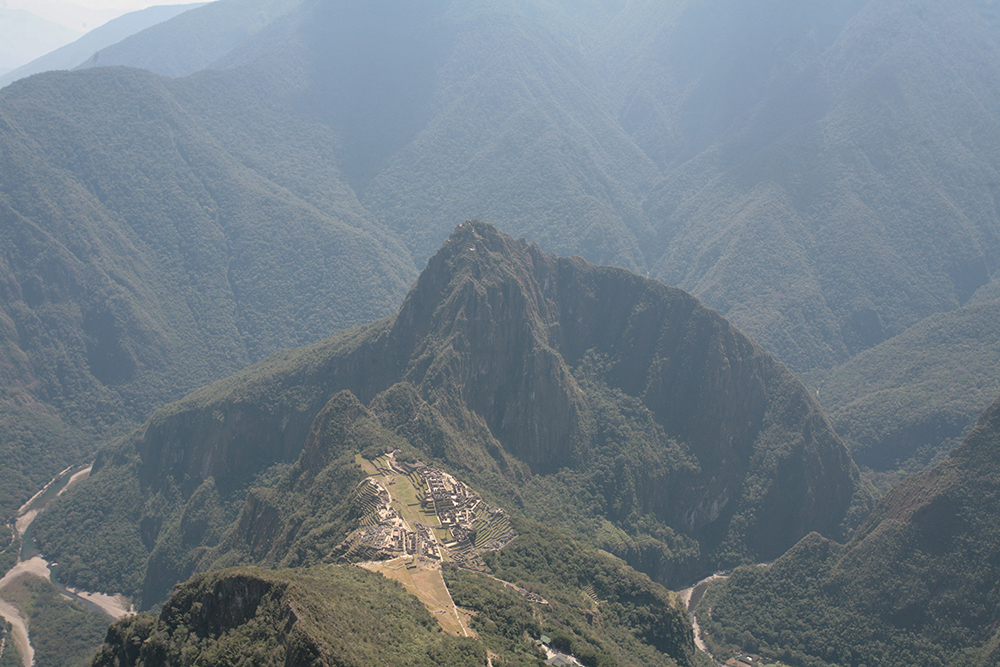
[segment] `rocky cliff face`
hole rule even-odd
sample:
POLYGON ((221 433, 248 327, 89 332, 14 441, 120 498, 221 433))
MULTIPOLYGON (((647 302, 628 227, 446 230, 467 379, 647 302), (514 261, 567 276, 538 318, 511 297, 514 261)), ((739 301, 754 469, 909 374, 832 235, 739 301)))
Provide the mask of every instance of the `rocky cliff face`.
MULTIPOLYGON (((472 221, 462 224, 428 266, 405 301, 392 329, 393 349, 409 351, 404 377, 433 405, 453 407, 457 403, 482 418, 505 451, 529 466, 531 473, 550 473, 565 467, 585 469, 601 456, 593 451, 609 444, 594 436, 594 385, 637 399, 662 436, 677 441, 691 465, 639 481, 638 495, 642 513, 652 512, 680 530, 719 541, 734 539, 758 557, 774 557, 811 529, 836 536, 858 484, 850 458, 811 397, 785 369, 748 338, 688 294, 616 268, 593 266, 577 258, 559 258, 503 235, 488 225, 472 221)), ((671 448, 663 441, 651 448, 671 448)))
MULTIPOLYGON (((486 223, 471 221, 461 224, 427 266, 394 318, 347 332, 319 344, 282 353, 160 411, 125 450, 147 495, 173 488, 176 514, 205 479, 215 478, 223 507, 243 507, 224 541, 199 545, 220 550, 226 543, 252 562, 288 563, 292 550, 305 563, 320 553, 319 542, 297 552, 305 513, 317 474, 351 464, 355 453, 371 447, 404 446, 457 472, 501 504, 590 539, 603 521, 657 549, 620 547, 665 581, 676 583, 706 567, 776 556, 810 530, 840 537, 852 502, 865 504, 854 463, 801 383, 753 342, 686 293, 617 269, 545 254, 538 247, 505 236, 486 223), (277 485, 246 494, 262 471, 296 461, 277 485), (285 554, 265 547, 278 534, 285 554), (679 549, 685 550, 685 567, 676 567, 679 549)), ((102 484, 102 466, 115 467, 109 457, 98 466, 90 484, 102 484)), ((69 558, 50 532, 48 552, 69 558)), ((169 530, 150 535, 152 545, 168 539, 169 530)), ((203 550, 188 552, 192 563, 205 555, 203 550)))

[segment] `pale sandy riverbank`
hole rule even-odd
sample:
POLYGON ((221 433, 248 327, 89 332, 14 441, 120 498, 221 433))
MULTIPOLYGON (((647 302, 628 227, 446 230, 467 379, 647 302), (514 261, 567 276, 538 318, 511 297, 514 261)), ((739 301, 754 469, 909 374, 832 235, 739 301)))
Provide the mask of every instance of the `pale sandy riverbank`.
POLYGON ((32 667, 34 659, 34 650, 30 643, 26 624, 19 612, 15 607, 4 600, 0 599, 0 615, 13 627, 11 632, 15 644, 21 654, 24 667, 32 667))
POLYGON ((32 509, 17 517, 15 521, 15 527, 20 536, 23 537, 28 528, 40 512, 40 509, 32 509))
POLYGON ((92 464, 72 475, 66 485, 66 486, 59 490, 56 497, 60 496, 81 481, 87 478, 92 470, 94 464, 92 464))
POLYGON ((20 562, 8 571, 0 580, 0 591, 18 577, 26 574, 33 575, 51 581, 51 572, 48 562, 39 556, 35 556, 28 560, 20 562))
POLYGON ((74 588, 66 587, 63 589, 76 597, 92 604, 99 608, 106 614, 116 620, 135 613, 128 601, 124 596, 119 594, 113 595, 84 591, 74 588))
MULTIPOLYGON (((133 613, 124 596, 89 592, 59 586, 64 595, 89 603, 114 619, 133 613)), ((13 640, 22 656, 24 667, 31 667, 34 660, 34 650, 31 645, 27 625, 17 608, 6 600, 0 599, 0 614, 12 627, 13 640)), ((15 580, 22 576, 33 576, 52 581, 49 563, 38 554, 24 561, 19 562, 0 578, 0 593, 15 580)), ((22 537, 39 514, 53 498, 49 499, 38 507, 33 506, 48 490, 73 468, 67 468, 54 478, 20 508, 15 524, 16 531, 22 537)), ((54 497, 58 497, 89 476, 93 466, 88 466, 73 474, 54 497)))
POLYGON ((708 654, 708 650, 703 640, 700 627, 696 616, 694 610, 709 585, 714 581, 727 578, 725 575, 715 574, 703 579, 693 586, 678 592, 689 614, 692 623, 694 639, 697 648, 708 654))

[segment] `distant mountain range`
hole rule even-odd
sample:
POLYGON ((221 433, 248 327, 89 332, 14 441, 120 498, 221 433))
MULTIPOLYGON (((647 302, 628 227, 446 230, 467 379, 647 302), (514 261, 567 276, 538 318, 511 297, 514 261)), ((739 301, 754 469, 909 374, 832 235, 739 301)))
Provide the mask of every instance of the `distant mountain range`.
MULTIPOLYGON (((796 371, 809 373, 839 364, 935 313, 954 310, 991 285, 1000 229, 990 184, 996 180, 998 102, 988 76, 1000 60, 1000 44, 987 5, 961 2, 945 8, 884 0, 823 6, 782 1, 759 8, 722 0, 589 7, 585 12, 567 3, 424 5, 418 10, 387 1, 360 6, 332 1, 224 0, 191 10, 100 51, 91 65, 124 64, 187 77, 169 83, 114 69, 32 80, 0 98, 10 148, 5 190, 34 182, 32 200, 55 202, 66 178, 102 208, 110 193, 99 191, 99 175, 135 171, 135 159, 152 160, 163 125, 143 124, 137 116, 115 122, 135 129, 127 144, 102 139, 117 100, 161 120, 177 112, 193 120, 198 146, 321 213, 350 210, 387 252, 381 262, 408 267, 381 308, 397 304, 405 285, 459 219, 481 217, 557 251, 628 268, 689 290, 751 335, 796 371), (77 142, 72 160, 35 152, 36 143, 77 142)), ((310 300, 312 290, 344 291, 339 284, 300 278, 289 285, 292 300, 310 300)), ((63 233, 26 205, 16 213, 64 245, 63 233)), ((327 331, 372 317, 339 305, 327 331)), ((115 211, 116 224, 145 225, 146 206, 131 214, 115 211)), ((167 187, 160 172, 156 197, 165 204, 173 187, 192 190, 183 180, 167 187)), ((57 219, 77 219, 81 214, 63 196, 57 219)), ((288 331, 273 340, 300 341, 311 334, 288 331)), ((179 245, 178 267, 198 261, 179 245)), ((50 391, 32 396, 58 412, 50 391)), ((231 215, 226 201, 213 202, 221 217, 231 215)), ((277 316, 293 330, 300 318, 277 316)), ((140 201, 134 184, 127 200, 140 201)))
MULTIPOLYGON (((293 52, 311 74, 310 90, 330 96, 326 119, 347 143, 337 161, 376 160, 353 182, 367 208, 408 242, 419 262, 441 242, 456 212, 498 221, 512 233, 545 242, 555 250, 636 269, 694 292, 800 371, 829 366, 900 332, 923 316, 960 306, 993 275, 997 229, 996 214, 990 207, 996 148, 990 143, 997 120, 997 100, 981 73, 995 70, 1000 46, 986 5, 962 2, 948 8, 897 1, 747 4, 726 0, 700 0, 663 7, 653 2, 575 12, 559 1, 527 6, 433 4, 395 19, 392 2, 377 3, 370 13, 352 10, 350 3, 306 2, 230 51, 181 66, 166 64, 189 55, 190 28, 178 20, 158 26, 156 45, 122 44, 114 64, 132 64, 171 74, 212 66, 282 67, 293 52), (559 210, 545 210, 549 186, 561 193, 559 210), (326 34, 342 34, 335 49, 318 41, 326 34), (347 108, 337 91, 348 91, 354 101, 347 108), (974 128, 975 142, 958 128, 974 128), (397 46, 378 45, 392 34, 397 46), (407 86, 393 85, 405 71, 407 86), (510 156, 489 147, 509 147, 510 156)), ((210 13, 234 16, 240 3, 228 0, 187 16, 207 30, 210 13)), ((260 0, 271 13, 286 10, 288 5, 260 0)))
MULTIPOLYGON (((708 642, 802 665, 947 664, 976 666, 996 663, 993 497, 996 405, 974 420, 996 396, 1000 242, 1000 36, 996 4, 988 1, 852 0, 841 2, 478 0, 217 0, 87 52, 80 70, 36 74, 0 89, 0 458, 0 505, 8 516, 66 465, 95 459, 92 474, 37 517, 33 537, 66 582, 90 590, 127 593, 142 609, 164 608, 114 625, 97 664, 212 663, 234 646, 252 646, 260 663, 535 663, 541 634, 588 664, 698 665, 687 617, 669 591, 715 569, 775 560, 768 568, 740 568, 703 603, 708 642), (481 557, 483 568, 433 567, 459 627, 475 627, 480 639, 441 636, 429 606, 346 565, 361 521, 374 515, 359 489, 386 450, 439 467, 506 513, 518 539, 481 557), (364 639, 354 652, 314 622, 321 614, 352 615, 413 641, 395 649, 364 639), (363 589, 378 597, 386 612, 367 615, 333 593, 363 589)), ((476 545, 476 529, 449 536, 442 525, 410 532, 476 545)), ((62 635, 51 630, 40 655, 58 656, 62 635)), ((59 597, 48 585, 21 592, 23 600, 59 597)), ((4 561, 17 560, 14 533, 4 561)))
POLYGON ((8 9, 5 4, 0 10, 0 76, 76 39, 81 33, 22 9, 8 9))
MULTIPOLYGON (((75 454, 108 425, 131 426, 157 404, 288 344, 305 342, 392 311, 412 278, 457 221, 477 216, 557 252, 624 267, 687 289, 811 380, 934 314, 953 311, 994 286, 1000 219, 993 201, 1000 105, 989 73, 998 71, 1000 45, 990 4, 959 1, 948 6, 892 0, 830 4, 783 1, 758 5, 726 0, 580 5, 566 2, 436 3, 222 0, 178 15, 100 52, 88 65, 126 64, 181 78, 172 80, 115 68, 32 77, 0 92, 4 215, 94 272, 59 295, 32 295, 31 280, 56 281, 51 262, 11 238, 10 290, 1 305, 9 324, 8 414, 18 413, 17 437, 37 461, 49 449, 75 454), (121 250, 87 253, 74 236, 99 220, 121 250)), ((28 472, 7 506, 67 459, 54 453, 42 472, 28 472)))
POLYGON ((167 76, 184 76, 212 66, 241 44, 280 20, 282 16, 300 4, 303 0, 218 0, 196 7, 197 11, 180 15, 168 22, 164 22, 89 54, 86 62, 81 61, 82 67, 100 67, 122 65, 141 68, 167 76))
POLYGON ((201 6, 205 3, 155 6, 126 14, 110 21, 86 33, 74 41, 49 51, 18 67, 0 76, 0 88, 27 76, 47 71, 72 69, 93 58, 95 53, 106 47, 113 45, 128 37, 189 10, 201 6))

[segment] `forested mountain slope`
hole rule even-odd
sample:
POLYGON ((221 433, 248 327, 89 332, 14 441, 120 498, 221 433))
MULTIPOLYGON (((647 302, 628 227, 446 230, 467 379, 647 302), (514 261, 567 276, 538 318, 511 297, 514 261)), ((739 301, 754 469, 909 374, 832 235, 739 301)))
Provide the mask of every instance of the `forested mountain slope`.
POLYGON ((485 650, 475 641, 443 635, 431 615, 413 598, 393 582, 358 568, 272 572, 247 569, 228 570, 195 579, 176 591, 157 620, 144 615, 130 617, 113 626, 94 665, 124 667, 191 664, 192 658, 205 665, 223 664, 230 653, 261 667, 292 665, 337 665, 362 667, 366 665, 483 665, 486 659, 485 650))
MULTIPOLYGON (((415 271, 401 247, 380 233, 370 215, 350 196, 321 200, 293 192, 243 163, 211 136, 210 126, 180 104, 171 81, 137 70, 100 69, 79 73, 52 73, 16 83, 0 92, 0 274, 2 281, 0 340, 3 362, 4 455, 13 463, 4 470, 13 485, 0 488, 3 506, 10 512, 60 469, 92 450, 94 441, 131 427, 162 403, 284 347, 318 339, 341 328, 384 315, 398 304, 415 271)), ((327 190, 339 187, 335 175, 326 169, 327 190)))
POLYGON ((139 594, 143 607, 155 604, 192 571, 232 564, 308 565, 329 554, 347 533, 350 493, 362 476, 354 457, 394 446, 446 467, 481 490, 492 502, 611 550, 663 583, 681 583, 710 567, 775 557, 811 530, 838 537, 865 515, 868 498, 849 455, 804 387, 758 346, 689 295, 619 269, 548 255, 481 222, 463 223, 429 263, 396 316, 269 359, 158 411, 145 427, 102 452, 90 478, 39 519, 37 538, 44 551, 63 565, 59 576, 87 588, 139 594), (98 557, 111 544, 122 557, 114 562, 98 557), (86 522, 94 529, 81 534, 74 527, 86 522))
POLYGON ((738 330, 689 296, 617 269, 550 257, 478 223, 464 226, 432 257, 457 222, 476 215, 551 251, 625 268, 688 289, 830 395, 838 426, 872 467, 918 466, 933 460, 989 389, 988 369, 963 371, 960 344, 982 346, 975 363, 990 364, 988 300, 995 294, 1000 221, 996 202, 1000 53, 996 13, 988 2, 901 0, 823 2, 486 0, 409 3, 398 0, 219 0, 101 51, 84 71, 37 75, 0 91, 0 451, 0 504, 8 514, 57 471, 143 420, 156 406, 273 353, 393 313, 420 266, 429 265, 397 315, 276 357, 159 411, 141 430, 101 451, 93 479, 37 524, 42 545, 63 564, 63 576, 88 588, 130 591, 148 608, 192 572, 229 564, 298 565, 320 562, 344 535, 356 452, 390 445, 460 473, 493 501, 622 557, 660 582, 678 583, 708 568, 775 557, 812 529, 838 540, 862 520, 868 499, 849 456, 805 388, 738 330), (351 434, 324 450, 309 433, 330 427, 351 434))
MULTIPOLYGON (((992 187, 996 174, 998 104, 993 81, 1000 65, 1000 44, 989 5, 962 1, 948 6, 911 0, 746 3, 726 0, 579 6, 565 2, 426 4, 403 11, 391 0, 357 6, 348 2, 309 0, 242 43, 213 66, 233 68, 256 59, 281 68, 291 52, 312 73, 306 86, 350 154, 344 170, 364 206, 405 240, 419 265, 439 245, 454 220, 480 216, 559 252, 637 270, 691 291, 731 319, 798 371, 833 365, 904 330, 924 316, 961 306, 995 271, 999 228, 992 187)), ((157 29, 164 35, 182 32, 176 20, 157 29)))
POLYGON ((1000 572, 996 483, 1000 470, 1000 400, 988 408, 964 442, 936 467, 908 478, 884 497, 851 542, 843 547, 812 534, 768 568, 739 568, 720 590, 708 596, 704 605, 711 607, 709 628, 718 641, 809 665, 995 665, 999 657, 997 629, 1000 572))
MULTIPOLYGON (((30 226, 94 270, 85 287, 58 298, 45 314, 29 303, 33 275, 54 291, 63 279, 42 270, 27 242, 9 239, 11 294, 3 302, 11 360, 5 407, 33 460, 44 454, 38 430, 84 429, 58 438, 53 451, 89 447, 87 429, 116 423, 283 345, 302 343, 391 311, 415 273, 461 219, 480 217, 557 252, 624 267, 684 288, 724 314, 797 372, 829 368, 901 332, 930 314, 957 309, 993 277, 1000 240, 1000 216, 994 203, 1000 50, 994 15, 984 3, 899 0, 747 3, 725 0, 578 4, 562 0, 407 3, 334 0, 222 0, 180 15, 102 52, 93 64, 124 63, 184 77, 170 81, 114 67, 32 77, 1 94, 5 234, 30 226), (81 233, 115 249, 87 255, 70 237, 81 233), (45 377, 56 358, 66 369, 57 381, 45 377), (29 337, 27 309, 42 322, 29 337)), ((51 475, 59 454, 37 476, 51 475)), ((22 497, 30 482, 8 495, 22 497)))
POLYGON ((646 203, 664 250, 653 265, 653 275, 694 292, 799 371, 832 364, 890 337, 931 313, 953 309, 966 301, 995 272, 998 236, 994 191, 998 146, 994 145, 1000 101, 984 72, 996 71, 998 35, 970 5, 885 1, 868 3, 838 29, 833 41, 812 59, 796 58, 800 71, 789 73, 776 66, 767 75, 775 90, 732 124, 725 137, 676 169, 646 203))
POLYGON ((908 470, 910 474, 936 463, 958 444, 974 425, 978 416, 1000 392, 1000 381, 995 370, 1000 366, 1000 350, 996 335, 1000 322, 1000 301, 969 304, 957 310, 928 317, 901 334, 859 355, 822 376, 816 385, 820 399, 838 433, 844 438, 857 462, 876 471, 908 470))

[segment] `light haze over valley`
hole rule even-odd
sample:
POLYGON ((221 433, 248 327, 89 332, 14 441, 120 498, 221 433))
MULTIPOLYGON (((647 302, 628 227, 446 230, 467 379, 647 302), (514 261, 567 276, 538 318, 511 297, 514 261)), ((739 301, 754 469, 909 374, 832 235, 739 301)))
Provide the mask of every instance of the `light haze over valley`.
POLYGON ((588 665, 983 666, 1000 665, 1000 506, 1000 7, 991 0, 425 0, 225 0, 187 5, 101 1, 7 0, 0 5, 0 498, 10 535, 0 553, 0 667, 11 665, 588 665))

